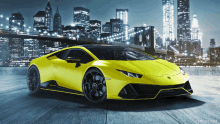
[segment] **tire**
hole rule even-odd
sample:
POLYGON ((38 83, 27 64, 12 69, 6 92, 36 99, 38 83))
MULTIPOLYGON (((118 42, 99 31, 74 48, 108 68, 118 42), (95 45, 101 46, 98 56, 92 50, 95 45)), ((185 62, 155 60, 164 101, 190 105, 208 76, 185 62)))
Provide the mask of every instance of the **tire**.
POLYGON ((104 76, 100 70, 95 68, 94 68, 90 70, 85 73, 82 84, 83 93, 86 99, 91 102, 96 104, 103 103, 106 99, 107 97, 106 84, 104 76))
POLYGON ((28 78, 27 85, 29 90, 31 94, 39 94, 41 92, 40 87, 40 75, 37 67, 33 65, 28 69, 28 78))

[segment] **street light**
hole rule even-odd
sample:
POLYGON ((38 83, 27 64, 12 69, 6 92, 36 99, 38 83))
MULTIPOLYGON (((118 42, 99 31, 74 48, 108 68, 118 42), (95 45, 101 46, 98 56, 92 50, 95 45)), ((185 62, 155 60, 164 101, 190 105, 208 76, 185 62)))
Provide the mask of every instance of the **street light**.
POLYGON ((26 27, 26 25, 23 26, 26 27))
POLYGON ((3 18, 3 15, 1 15, 1 18, 3 18))
POLYGON ((7 20, 9 20, 8 16, 6 19, 7 20))

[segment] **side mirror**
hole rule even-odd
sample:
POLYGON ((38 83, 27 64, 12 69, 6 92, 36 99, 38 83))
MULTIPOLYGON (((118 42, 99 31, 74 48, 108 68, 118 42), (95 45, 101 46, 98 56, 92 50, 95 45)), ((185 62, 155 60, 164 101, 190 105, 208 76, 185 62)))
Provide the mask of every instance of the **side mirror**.
POLYGON ((77 61, 76 64, 75 68, 79 67, 80 65, 81 67, 80 61, 77 61))

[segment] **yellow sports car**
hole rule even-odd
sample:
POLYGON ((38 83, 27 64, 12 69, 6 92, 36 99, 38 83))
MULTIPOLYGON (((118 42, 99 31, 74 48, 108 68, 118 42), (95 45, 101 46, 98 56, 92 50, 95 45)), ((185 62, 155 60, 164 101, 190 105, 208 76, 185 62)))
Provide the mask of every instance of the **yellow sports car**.
POLYGON ((163 97, 183 95, 190 95, 193 91, 189 82, 189 77, 185 71, 176 65, 165 60, 160 59, 148 54, 131 48, 111 45, 84 45, 80 46, 75 46, 66 48, 32 60, 28 69, 28 87, 30 92, 35 94, 43 90, 55 91, 60 92, 76 94, 85 96, 90 101, 94 103, 100 103, 107 99, 137 100, 146 99, 154 99, 158 97, 163 97))

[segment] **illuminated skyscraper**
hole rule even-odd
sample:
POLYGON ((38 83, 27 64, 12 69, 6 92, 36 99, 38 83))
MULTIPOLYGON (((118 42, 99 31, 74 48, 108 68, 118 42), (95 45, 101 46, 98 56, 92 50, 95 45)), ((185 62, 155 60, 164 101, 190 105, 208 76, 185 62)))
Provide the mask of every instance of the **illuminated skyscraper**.
POLYGON ((123 21, 123 26, 124 24, 123 29, 123 31, 125 35, 123 36, 125 36, 125 40, 128 40, 129 39, 128 34, 128 26, 129 28, 128 21, 128 9, 116 9, 116 18, 119 19, 123 21))
POLYGON ((177 8, 178 6, 177 13, 178 11, 177 20, 177 40, 180 41, 180 40, 183 41, 189 41, 191 40, 190 31, 190 17, 189 4, 189 0, 177 0, 177 8))
POLYGON ((163 44, 167 45, 166 46, 166 48, 169 44, 169 42, 174 40, 174 0, 162 0, 163 8, 163 44))
POLYGON ((100 37, 101 31, 101 21, 95 20, 90 20, 90 27, 89 25, 90 33, 93 35, 90 37, 94 38, 96 38, 100 37))
POLYGON ((89 25, 90 15, 90 10, 83 7, 74 7, 74 12, 73 16, 74 18, 74 22, 75 26, 81 26, 85 28, 87 31, 89 29, 89 25))
POLYGON ((47 6, 45 10, 45 27, 47 27, 49 31, 52 31, 52 23, 53 25, 52 20, 53 22, 52 17, 52 10, 49 0, 48 1, 48 2, 47 6))
POLYGON ((42 30, 45 29, 45 11, 38 11, 37 14, 34 15, 34 22, 33 27, 36 28, 38 31, 41 30, 43 31, 39 31, 42 32, 44 31, 42 30))
POLYGON ((39 57, 39 40, 35 39, 24 39, 24 56, 29 57, 39 57))
POLYGON ((201 44, 202 42, 202 33, 200 32, 197 18, 196 14, 194 14, 192 23, 191 32, 191 39, 192 41, 199 40, 200 40, 201 44))
POLYGON ((106 23, 102 25, 102 32, 105 33, 111 33, 111 26, 110 22, 106 22, 106 23))
POLYGON ((18 31, 16 30, 23 31, 24 31, 24 19, 21 13, 19 11, 18 13, 13 13, 11 18, 10 16, 9 23, 9 30, 18 31))
POLYGON ((123 32, 124 31, 123 28, 123 21, 120 19, 110 19, 111 31, 111 35, 115 35, 123 32))
POLYGON ((8 64, 9 62, 9 56, 10 58, 9 53, 9 39, 5 37, 0 37, 0 66, 4 66, 8 64))
POLYGON ((57 5, 57 10, 54 16, 53 26, 53 30, 59 34, 63 33, 62 32, 62 27, 61 20, 62 22, 61 17, 61 16, 58 11, 58 7, 57 5))

